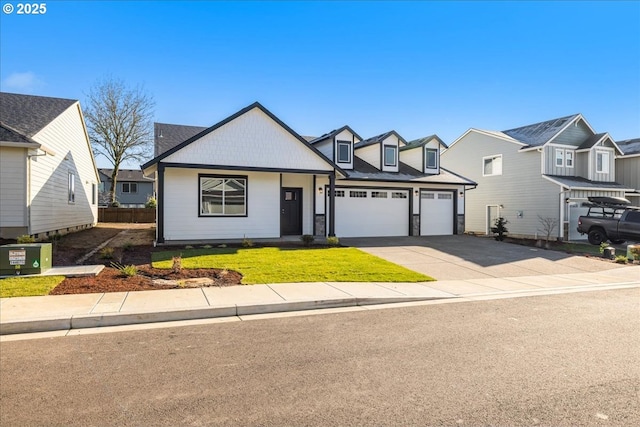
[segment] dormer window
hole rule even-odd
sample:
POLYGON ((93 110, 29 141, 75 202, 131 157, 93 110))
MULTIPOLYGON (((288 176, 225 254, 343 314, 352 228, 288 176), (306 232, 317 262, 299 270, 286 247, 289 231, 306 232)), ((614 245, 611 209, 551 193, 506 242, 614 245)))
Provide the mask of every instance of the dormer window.
POLYGON ((425 165, 426 169, 437 169, 438 151, 437 149, 426 149, 425 152, 425 165))
POLYGON ((352 141, 337 140, 337 163, 351 163, 352 141))
POLYGON ((384 166, 393 167, 397 166, 397 147, 395 146, 391 146, 385 145, 384 148, 384 166))

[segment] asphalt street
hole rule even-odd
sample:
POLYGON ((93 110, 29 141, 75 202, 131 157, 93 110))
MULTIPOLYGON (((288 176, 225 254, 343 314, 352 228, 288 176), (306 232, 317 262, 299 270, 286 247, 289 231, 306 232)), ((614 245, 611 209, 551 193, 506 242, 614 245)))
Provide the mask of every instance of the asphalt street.
POLYGON ((183 327, 7 342, 0 343, 0 426, 46 425, 85 426, 122 425, 262 425, 442 425, 465 426, 490 425, 625 426, 640 425, 640 292, 639 288, 531 297, 256 320, 183 327))

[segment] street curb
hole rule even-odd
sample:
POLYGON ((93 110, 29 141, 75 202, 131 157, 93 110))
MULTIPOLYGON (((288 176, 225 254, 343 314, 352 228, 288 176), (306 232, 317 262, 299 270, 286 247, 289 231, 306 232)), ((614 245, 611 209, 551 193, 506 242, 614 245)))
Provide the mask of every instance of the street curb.
POLYGON ((126 325, 215 318, 243 316, 247 315, 299 311, 330 308, 350 307, 379 304, 388 304, 458 298, 458 296, 436 297, 397 297, 379 298, 371 297, 359 298, 355 297, 318 300, 309 301, 305 300, 264 304, 215 306, 159 311, 116 313, 84 314, 58 317, 9 321, 0 323, 0 336, 29 333, 126 325))

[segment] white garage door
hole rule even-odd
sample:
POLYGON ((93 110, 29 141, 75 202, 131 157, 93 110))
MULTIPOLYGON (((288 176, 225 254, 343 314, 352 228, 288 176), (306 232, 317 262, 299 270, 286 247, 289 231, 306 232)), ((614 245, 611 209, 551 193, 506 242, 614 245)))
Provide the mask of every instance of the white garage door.
MULTIPOLYGON (((589 207, 583 207, 581 202, 572 202, 567 205, 569 220, 569 240, 572 241, 587 240, 587 235, 580 234, 577 230, 578 224, 578 220, 580 216, 587 215, 589 207)), ((554 234, 557 235, 558 229, 554 229, 554 234)))
POLYGON ((409 232, 409 191, 401 190, 358 188, 336 188, 335 207, 336 216, 335 225, 335 234, 339 237, 364 237, 387 236, 407 236, 409 232))
POLYGON ((422 191, 420 201, 421 205, 420 210, 420 234, 424 236, 437 235, 449 235, 453 234, 454 228, 454 212, 453 193, 450 191, 422 191))

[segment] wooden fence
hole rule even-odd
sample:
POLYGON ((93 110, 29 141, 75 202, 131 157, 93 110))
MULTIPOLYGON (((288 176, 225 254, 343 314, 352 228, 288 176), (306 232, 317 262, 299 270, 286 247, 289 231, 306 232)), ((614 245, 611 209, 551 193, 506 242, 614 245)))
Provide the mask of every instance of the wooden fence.
POLYGON ((154 223, 156 220, 156 210, 152 208, 128 208, 108 207, 106 208, 98 208, 98 222, 134 223, 154 223))

